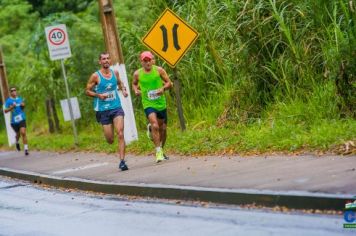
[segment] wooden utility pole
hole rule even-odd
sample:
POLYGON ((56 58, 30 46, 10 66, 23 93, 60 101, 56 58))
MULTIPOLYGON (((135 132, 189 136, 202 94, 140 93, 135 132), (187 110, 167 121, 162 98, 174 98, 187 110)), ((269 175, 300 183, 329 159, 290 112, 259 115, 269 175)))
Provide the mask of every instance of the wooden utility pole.
POLYGON ((2 48, 0 45, 0 76, 1 96, 2 101, 0 101, 4 104, 6 100, 9 96, 9 92, 7 79, 6 74, 5 64, 3 60, 3 55, 2 48))
MULTIPOLYGON (((121 80, 127 88, 130 87, 127 76, 122 49, 116 22, 113 4, 113 0, 98 0, 99 5, 100 15, 104 38, 105 42, 106 50, 110 55, 111 60, 113 69, 118 71, 120 75, 121 80)), ((138 140, 138 134, 136 126, 134 113, 132 103, 130 92, 131 89, 127 89, 128 95, 124 100, 123 96, 120 103, 125 111, 124 127, 125 126, 124 132, 125 142, 128 143, 135 140, 138 140)))
POLYGON ((113 66, 114 65, 118 63, 123 65, 124 61, 121 45, 117 28, 116 23, 115 15, 112 0, 98 0, 99 4, 101 22, 103 31, 106 48, 107 51, 110 55, 113 66))

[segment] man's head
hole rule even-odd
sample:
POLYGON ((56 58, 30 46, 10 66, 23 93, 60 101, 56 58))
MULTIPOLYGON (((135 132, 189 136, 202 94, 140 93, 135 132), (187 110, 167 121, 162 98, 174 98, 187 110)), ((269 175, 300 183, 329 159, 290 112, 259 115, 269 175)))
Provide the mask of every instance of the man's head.
POLYGON ((16 97, 17 95, 17 91, 16 87, 12 86, 10 88, 10 96, 12 97, 16 97))
POLYGON ((109 53, 105 52, 101 52, 103 53, 100 53, 99 58, 99 64, 103 67, 101 68, 108 69, 110 66, 111 62, 109 53))
POLYGON ((141 61, 146 60, 150 60, 154 59, 154 58, 153 54, 149 51, 145 51, 140 54, 140 59, 141 61))
POLYGON ((150 51, 145 51, 140 54, 140 60, 143 67, 146 71, 150 71, 152 67, 153 64, 155 63, 154 56, 150 51))

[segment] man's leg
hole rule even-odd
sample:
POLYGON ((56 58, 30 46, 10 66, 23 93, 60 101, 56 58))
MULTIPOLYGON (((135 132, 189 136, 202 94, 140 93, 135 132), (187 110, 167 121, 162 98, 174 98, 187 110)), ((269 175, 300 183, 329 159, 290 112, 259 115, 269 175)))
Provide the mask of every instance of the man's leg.
POLYGON ((27 138, 26 131, 26 127, 21 127, 19 132, 22 137, 22 139, 24 146, 25 155, 28 155, 29 154, 28 149, 27 138))
POLYGON ((106 125, 102 125, 104 134, 106 141, 110 144, 112 144, 114 140, 113 137, 113 128, 112 124, 108 124, 106 125))
POLYGON ((24 145, 27 145, 27 141, 26 128, 25 127, 21 127, 20 130, 19 134, 22 136, 22 140, 24 145))
POLYGON ((96 118, 98 122, 102 125, 103 129, 104 136, 107 142, 107 143, 112 144, 114 140, 113 138, 114 134, 113 133, 113 129, 112 120, 110 119, 108 111, 98 111, 100 112, 96 112, 96 118))
POLYGON ((14 131, 16 135, 15 134, 16 146, 17 151, 21 151, 20 144, 19 145, 20 134, 20 130, 19 126, 15 124, 11 124, 11 126, 14 131))
POLYGON ((156 162, 160 162, 164 160, 164 157, 163 152, 161 147, 160 128, 159 123, 157 118, 157 114, 155 112, 151 112, 148 116, 148 119, 151 125, 152 138, 156 149, 156 162))
POLYGON ((20 135, 20 131, 16 132, 16 143, 19 143, 20 135))
POLYGON ((148 115, 149 124, 150 122, 151 126, 151 130, 153 142, 156 148, 159 147, 160 147, 161 143, 160 136, 160 129, 156 113, 153 112, 148 115))
POLYGON ((125 156, 125 148, 124 131, 124 117, 122 116, 116 116, 113 121, 115 130, 117 134, 118 138, 118 151, 120 159, 120 160, 124 160, 125 156))
MULTIPOLYGON (((167 125, 164 121, 163 119, 159 119, 158 122, 159 122, 160 140, 162 149, 163 149, 166 141, 167 133, 167 125)), ((165 160, 169 160, 169 158, 164 151, 163 155, 165 160)))
MULTIPOLYGON (((166 141, 167 133, 167 125, 164 121, 159 119, 160 133, 161 146, 163 150, 166 141)), ((169 160, 169 158, 164 151, 163 155, 165 160, 169 160)))
POLYGON ((167 126, 167 124, 163 121, 165 120, 159 119, 158 118, 159 127, 160 137, 161 147, 163 148, 165 144, 166 140, 166 136, 167 130, 166 132, 167 126))
POLYGON ((121 116, 116 116, 113 121, 114 127, 116 131, 118 138, 118 151, 120 159, 119 168, 123 171, 128 170, 128 168, 125 162, 125 149, 124 130, 124 116, 119 115, 121 116))

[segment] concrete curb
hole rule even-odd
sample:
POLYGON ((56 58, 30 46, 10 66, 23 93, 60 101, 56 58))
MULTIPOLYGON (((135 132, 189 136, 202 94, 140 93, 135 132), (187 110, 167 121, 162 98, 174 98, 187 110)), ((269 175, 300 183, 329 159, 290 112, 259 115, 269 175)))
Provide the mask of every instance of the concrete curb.
POLYGON ((269 207, 279 206, 294 209, 343 210, 347 200, 355 199, 355 196, 349 195, 342 195, 302 192, 304 193, 296 192, 292 193, 286 192, 263 191, 249 190, 235 190, 229 189, 194 187, 186 186, 164 185, 136 184, 113 183, 74 178, 69 178, 52 176, 31 172, 17 170, 6 168, 0 168, 0 175, 23 180, 38 184, 45 184, 51 186, 110 194, 117 194, 157 198, 187 200, 239 205, 252 204, 269 207))

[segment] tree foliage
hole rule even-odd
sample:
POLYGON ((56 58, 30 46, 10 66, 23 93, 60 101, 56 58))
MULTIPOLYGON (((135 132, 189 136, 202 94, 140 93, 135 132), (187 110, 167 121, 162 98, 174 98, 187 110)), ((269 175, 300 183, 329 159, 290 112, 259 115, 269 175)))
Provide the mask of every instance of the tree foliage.
POLYGON ((33 5, 33 10, 37 12, 42 16, 40 17, 45 17, 53 13, 63 12, 68 11, 75 13, 80 12, 86 9, 93 0, 28 0, 29 3, 33 5))
MULTIPOLYGON (((144 0, 140 1, 114 1, 117 20, 128 76, 139 66, 138 58, 139 52, 147 48, 140 41, 164 9, 168 6, 200 33, 198 40, 181 61, 177 68, 179 78, 183 84, 182 95, 186 120, 220 125, 255 122, 260 119, 283 119, 291 117, 301 123, 316 119, 338 119, 342 117, 355 117, 356 103, 355 93, 356 53, 355 1, 343 0, 328 1, 322 0, 309 1, 305 0, 249 0, 245 1, 225 0, 170 1, 158 0, 144 0)), ((98 1, 72 0, 0 0, 0 43, 3 47, 4 55, 10 84, 17 84, 28 101, 29 112, 41 113, 46 97, 52 97, 57 101, 66 98, 60 63, 49 59, 44 30, 47 26, 66 23, 73 56, 65 61, 66 68, 72 95, 78 97, 82 114, 81 125, 86 127, 89 122, 94 123, 91 101, 84 94, 85 85, 90 74, 98 68, 97 61, 97 54, 105 49, 98 11, 98 1)), ((163 65, 171 76, 173 71, 158 57, 156 62, 163 65)), ((141 110, 139 99, 134 98, 134 106, 137 111, 141 110)), ((175 106, 172 96, 168 101, 171 107, 175 106)), ((177 117, 173 108, 169 110, 173 118, 177 117)), ((143 124, 145 118, 137 118, 143 124)))

